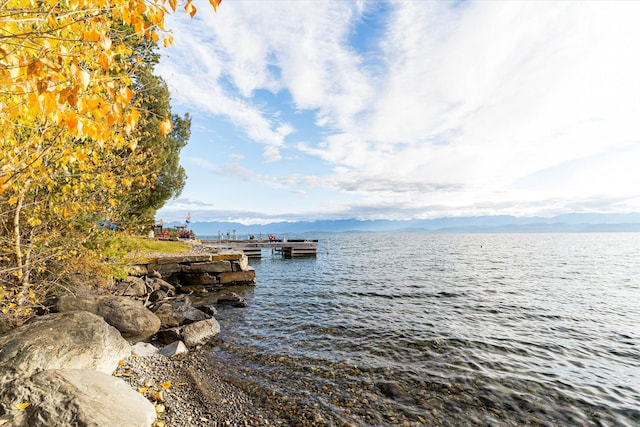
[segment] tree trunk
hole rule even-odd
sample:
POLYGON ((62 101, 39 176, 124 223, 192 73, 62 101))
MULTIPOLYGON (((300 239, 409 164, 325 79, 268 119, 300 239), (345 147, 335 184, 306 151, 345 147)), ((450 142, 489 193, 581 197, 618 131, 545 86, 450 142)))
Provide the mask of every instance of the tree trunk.
POLYGON ((27 185, 25 188, 21 189, 18 198, 15 209, 13 221, 14 245, 15 267, 17 283, 16 289, 20 289, 18 300, 18 306, 24 306, 29 304, 29 292, 30 288, 29 281, 29 273, 25 255, 23 249, 21 231, 21 213, 24 202, 25 193, 27 192, 27 185))

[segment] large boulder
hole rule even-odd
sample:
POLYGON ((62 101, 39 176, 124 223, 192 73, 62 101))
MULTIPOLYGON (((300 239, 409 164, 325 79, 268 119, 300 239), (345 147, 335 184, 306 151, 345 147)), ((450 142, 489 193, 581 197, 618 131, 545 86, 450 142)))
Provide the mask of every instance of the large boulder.
POLYGON ((155 310, 154 314, 160 319, 161 323, 161 328, 168 328, 173 327, 180 326, 180 320, 174 316, 174 308, 170 304, 166 303, 161 305, 155 310))
POLYGON ((145 341, 150 338, 159 330, 161 322, 151 311, 145 308, 141 302, 125 297, 109 295, 98 295, 87 297, 73 297, 69 296, 61 297, 56 306, 57 310, 61 312, 82 309, 93 313, 103 318, 108 323, 120 331, 123 337, 131 342, 145 341))
POLYGON ((39 371, 50 369, 88 369, 110 374, 116 369, 119 361, 129 356, 130 346, 117 330, 108 324, 100 317, 85 311, 70 311, 72 312, 50 314, 36 318, 24 325, 0 336, 0 383, 5 382, 17 376, 27 377, 39 371))
POLYGON ((148 290, 147 286, 145 281, 139 277, 133 276, 128 276, 125 280, 115 283, 114 288, 112 292, 116 295, 121 296, 125 296, 140 297, 145 296, 148 290))
POLYGON ((215 336, 220 333, 220 326, 218 322, 214 317, 209 319, 185 325, 181 332, 182 339, 188 348, 203 344, 215 336))
POLYGON ((211 316, 196 308, 188 304, 165 303, 161 305, 156 309, 155 314, 161 321, 161 325, 163 328, 174 327, 196 322, 210 318, 211 316))
POLYGON ((158 343, 165 344, 169 344, 179 340, 183 341, 187 347, 194 347, 205 343, 220 333, 220 326, 218 322, 215 318, 209 318, 209 319, 196 322, 185 325, 160 330, 156 336, 158 343))
POLYGON ((53 311, 60 312, 83 311, 89 312, 93 314, 97 314, 98 300, 96 296, 79 296, 75 297, 69 295, 58 298, 53 308, 53 311))
POLYGON ((122 380, 113 376, 89 370, 62 369, 41 371, 29 377, 18 379, 0 386, 0 421, 5 420, 9 425, 19 427, 73 427, 77 426, 90 427, 115 426, 124 427, 150 427, 156 418, 155 408, 151 403, 122 380))

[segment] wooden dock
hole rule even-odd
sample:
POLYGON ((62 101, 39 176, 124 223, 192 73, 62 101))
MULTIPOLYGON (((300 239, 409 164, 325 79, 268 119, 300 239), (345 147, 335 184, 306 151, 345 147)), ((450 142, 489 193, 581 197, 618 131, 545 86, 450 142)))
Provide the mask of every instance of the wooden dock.
POLYGON ((202 244, 217 249, 222 249, 241 250, 249 258, 262 258, 262 248, 271 248, 273 253, 279 253, 286 259, 306 257, 316 257, 318 240, 291 240, 287 239, 265 240, 259 240, 253 239, 245 240, 223 239, 201 239, 202 244))

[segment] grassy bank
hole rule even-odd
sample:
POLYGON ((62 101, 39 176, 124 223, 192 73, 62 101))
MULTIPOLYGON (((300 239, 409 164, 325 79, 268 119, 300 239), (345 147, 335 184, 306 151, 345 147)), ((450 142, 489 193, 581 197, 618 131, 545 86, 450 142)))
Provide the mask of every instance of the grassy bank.
POLYGON ((136 236, 127 236, 125 242, 125 244, 129 252, 134 253, 140 253, 157 252, 179 254, 189 252, 191 249, 191 245, 185 242, 168 240, 159 240, 136 236))

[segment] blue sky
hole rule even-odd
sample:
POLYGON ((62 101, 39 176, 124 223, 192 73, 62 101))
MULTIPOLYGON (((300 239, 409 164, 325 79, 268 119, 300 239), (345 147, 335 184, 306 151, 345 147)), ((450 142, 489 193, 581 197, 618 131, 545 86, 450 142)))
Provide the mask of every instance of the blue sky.
POLYGON ((175 112, 192 114, 192 137, 180 156, 189 177, 181 197, 168 202, 158 213, 158 218, 181 221, 191 211, 192 221, 218 220, 261 223, 284 220, 341 219, 398 219, 501 214, 550 216, 570 212, 640 212, 640 6, 640 2, 438 2, 424 1, 224 0, 215 15, 206 1, 194 1, 199 12, 193 20, 179 12, 169 18, 167 26, 174 31, 175 45, 165 50, 157 70, 169 84, 175 112))

